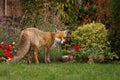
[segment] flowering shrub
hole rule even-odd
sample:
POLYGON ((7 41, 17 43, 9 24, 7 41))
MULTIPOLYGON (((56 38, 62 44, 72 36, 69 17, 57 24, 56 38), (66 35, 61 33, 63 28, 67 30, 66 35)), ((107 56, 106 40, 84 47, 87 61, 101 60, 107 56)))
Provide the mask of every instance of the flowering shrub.
POLYGON ((105 27, 105 25, 101 23, 97 23, 93 22, 94 23, 87 24, 79 27, 74 31, 72 33, 72 38, 74 42, 75 46, 77 43, 77 45, 81 45, 82 47, 82 51, 81 49, 79 53, 83 56, 86 56, 91 58, 95 60, 97 60, 99 56, 100 55, 104 56, 106 58, 113 59, 113 57, 114 57, 118 58, 117 57, 115 53, 111 53, 110 44, 110 40, 109 42, 107 38, 108 36, 108 32, 105 27))
POLYGON ((111 50, 107 49, 109 50, 105 49, 107 50, 99 50, 98 48, 91 46, 89 49, 81 48, 82 47, 78 45, 73 48, 75 49, 68 50, 64 50, 62 51, 63 55, 62 57, 62 61, 67 62, 74 62, 72 61, 80 62, 91 63, 89 64, 96 62, 101 62, 105 61, 105 58, 108 58, 111 59, 109 58, 113 59, 113 57, 117 57, 115 58, 119 57, 114 53, 108 52, 111 50))
POLYGON ((0 57, 4 57, 8 59, 12 58, 11 51, 13 48, 13 46, 12 45, 8 43, 9 44, 6 44, 5 48, 2 43, 1 45, 0 43, 0 57))
POLYGON ((64 60, 62 61, 69 62, 74 62, 72 61, 76 60, 76 56, 77 56, 79 51, 81 47, 78 45, 73 48, 75 49, 68 50, 64 50, 62 51, 63 55, 62 59, 64 60))

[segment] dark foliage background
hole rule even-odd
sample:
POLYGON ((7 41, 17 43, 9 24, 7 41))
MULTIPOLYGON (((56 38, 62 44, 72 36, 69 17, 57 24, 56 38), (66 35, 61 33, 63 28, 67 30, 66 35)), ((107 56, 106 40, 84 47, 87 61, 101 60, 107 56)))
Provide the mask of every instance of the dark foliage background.
POLYGON ((113 51, 115 51, 120 57, 120 14, 119 16, 120 12, 120 5, 119 0, 111 0, 111 4, 110 11, 111 9, 112 22, 113 22, 111 28, 110 32, 111 31, 110 33, 111 45, 113 51))

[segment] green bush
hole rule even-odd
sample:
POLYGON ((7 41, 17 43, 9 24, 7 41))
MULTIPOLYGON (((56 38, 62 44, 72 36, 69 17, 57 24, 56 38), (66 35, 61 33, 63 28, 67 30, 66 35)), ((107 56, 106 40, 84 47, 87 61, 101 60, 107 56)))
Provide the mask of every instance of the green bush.
POLYGON ((76 45, 80 45, 84 48, 90 48, 91 46, 96 47, 100 49, 102 49, 106 47, 107 44, 108 46, 109 42, 107 40, 107 38, 106 38, 108 34, 107 30, 106 30, 104 25, 101 23, 89 23, 91 24, 87 24, 79 27, 74 31, 72 32, 73 40, 74 41, 76 45))
MULTIPOLYGON (((111 55, 112 54, 113 57, 114 56, 115 56, 117 55, 113 55, 113 54, 112 52, 111 54, 111 50, 110 46, 110 42, 107 40, 108 32, 105 28, 105 27, 106 26, 101 23, 93 23, 95 22, 88 24, 78 27, 76 30, 72 32, 72 37, 73 37, 72 39, 75 45, 80 45, 81 47, 81 51, 84 52, 84 56, 85 54, 89 57, 95 59, 100 55, 105 55, 103 56, 107 57, 111 58, 111 55)), ((81 52, 80 54, 82 54, 81 52)))

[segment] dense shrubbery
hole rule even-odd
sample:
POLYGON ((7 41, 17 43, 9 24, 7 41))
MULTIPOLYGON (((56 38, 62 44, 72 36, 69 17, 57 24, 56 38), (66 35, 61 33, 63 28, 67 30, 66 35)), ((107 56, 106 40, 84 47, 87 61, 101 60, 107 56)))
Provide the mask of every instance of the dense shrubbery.
POLYGON ((111 4, 110 9, 111 7, 112 21, 113 22, 110 32, 110 37, 112 50, 115 51, 120 57, 120 5, 119 0, 111 0, 111 4))
MULTIPOLYGON (((0 37, 0 42, 5 43, 5 44, 14 42, 18 43, 14 46, 16 47, 18 45, 19 41, 19 34, 22 28, 23 29, 29 27, 36 27, 42 30, 51 31, 56 28, 61 29, 65 28, 64 29, 68 28, 71 30, 75 29, 76 28, 75 25, 84 24, 86 24, 86 25, 81 26, 76 29, 76 30, 72 32, 73 40, 72 44, 70 39, 69 41, 70 45, 66 45, 70 48, 68 49, 71 49, 73 45, 79 45, 81 46, 81 50, 79 52, 80 56, 86 56, 92 58, 97 59, 100 57, 97 55, 104 55, 104 57, 116 56, 113 54, 115 53, 111 53, 110 43, 107 39, 108 35, 108 31, 105 29, 105 25, 101 24, 102 23, 90 23, 94 20, 98 22, 100 22, 104 23, 108 25, 111 25, 109 20, 110 20, 109 13, 104 13, 106 12, 108 8, 107 7, 105 11, 100 11, 100 9, 105 8, 103 5, 105 4, 103 0, 101 1, 100 5, 96 5, 99 3, 99 0, 97 2, 97 3, 93 0, 68 0, 60 0, 62 1, 56 0, 51 0, 53 1, 47 0, 23 0, 22 3, 23 10, 24 12, 22 17, 19 23, 18 22, 16 26, 16 21, 12 20, 7 20, 0 18, 0 27, 0 31, 2 34, 0 37), (87 23, 89 23, 91 24, 88 24, 87 23)), ((113 1, 112 5, 113 25, 111 32, 111 40, 112 50, 118 53, 118 55, 120 51, 119 42, 120 42, 119 37, 120 30, 119 25, 120 20, 118 12, 120 12, 119 9, 119 7, 115 8, 116 4, 113 4, 118 1, 116 0, 115 2, 113 1)), ((53 50, 51 51, 53 56, 55 55, 57 57, 52 57, 53 61, 57 61, 58 57, 60 58, 61 54, 59 56, 55 53, 61 53, 62 51, 60 52, 61 49, 56 49, 58 50, 53 50)), ((109 0, 105 0, 107 1, 109 0)))
POLYGON ((69 1, 67 0, 63 1, 51 0, 53 1, 48 0, 44 1, 45 0, 28 0, 30 1, 23 0, 22 3, 23 9, 25 12, 23 17, 22 18, 21 22, 22 24, 31 25, 33 27, 37 27, 41 29, 48 30, 52 30, 57 27, 58 28, 64 28, 62 27, 66 28, 65 24, 66 26, 66 24, 69 25, 73 26, 74 25, 76 20, 77 20, 77 15, 76 17, 77 12, 76 5, 77 2, 73 1, 69 1))
POLYGON ((14 46, 17 46, 19 41, 19 36, 21 29, 11 25, 12 26, 6 25, 0 25, 0 31, 2 34, 0 37, 0 44, 1 42, 5 44, 10 43, 16 42, 15 43, 17 44, 14 46))
POLYGON ((106 47, 106 46, 110 43, 108 42, 106 37, 108 36, 108 33, 106 29, 105 30, 105 25, 104 25, 100 23, 89 23, 91 24, 87 24, 79 27, 74 31, 72 33, 74 43, 82 46, 82 47, 87 49, 91 47, 91 46, 96 47, 101 50, 102 49, 106 47))
POLYGON ((104 8, 107 7, 108 7, 108 0, 107 1, 101 0, 103 1, 95 0, 97 1, 91 0, 59 0, 44 0, 23 0, 22 3, 23 11, 25 12, 23 17, 21 21, 23 25, 24 24, 28 24, 35 27, 41 27, 38 25, 41 25, 43 30, 43 28, 51 28, 47 30, 49 30, 56 27, 65 27, 67 24, 67 27, 70 29, 74 29, 75 27, 73 26, 78 25, 89 23, 93 21, 94 20, 98 22, 100 22, 104 23, 108 25, 109 24, 110 26, 108 8, 104 8), (104 5, 106 6, 103 6, 104 5))
POLYGON ((118 57, 114 54, 116 53, 111 53, 110 44, 110 43, 107 38, 108 34, 108 32, 105 28, 105 27, 106 26, 101 23, 93 23, 95 22, 88 24, 78 27, 75 31, 72 32, 73 42, 77 45, 81 45, 81 50, 79 51, 80 55, 86 56, 94 59, 98 59, 99 55, 102 55, 107 58, 112 58, 113 60, 113 57, 118 57))

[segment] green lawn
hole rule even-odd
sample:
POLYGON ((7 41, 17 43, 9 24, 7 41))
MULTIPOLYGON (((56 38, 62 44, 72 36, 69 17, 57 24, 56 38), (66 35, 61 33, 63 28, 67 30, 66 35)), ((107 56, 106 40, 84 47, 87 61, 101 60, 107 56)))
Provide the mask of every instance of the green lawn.
POLYGON ((0 63, 0 80, 120 80, 120 63, 116 64, 88 64, 72 63, 52 63, 48 64, 40 63, 39 65, 33 64, 29 65, 25 64, 14 64, 0 63))

